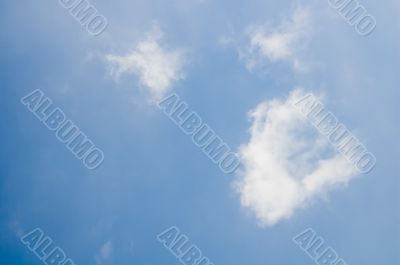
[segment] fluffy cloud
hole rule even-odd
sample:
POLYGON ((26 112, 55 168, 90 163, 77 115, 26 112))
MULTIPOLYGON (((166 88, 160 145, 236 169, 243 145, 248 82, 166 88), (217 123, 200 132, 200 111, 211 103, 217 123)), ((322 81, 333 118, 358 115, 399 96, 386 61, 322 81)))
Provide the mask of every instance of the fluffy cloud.
POLYGON ((276 27, 261 25, 250 26, 247 30, 247 32, 249 39, 249 44, 245 49, 240 51, 240 55, 244 60, 248 69, 251 70, 262 61, 266 59, 271 62, 284 61, 288 61, 296 71, 306 71, 307 67, 296 55, 299 51, 306 37, 310 34, 312 28, 309 10, 299 8, 294 11, 291 17, 284 20, 280 25, 276 27))
POLYGON ((293 105, 306 95, 302 90, 296 88, 285 101, 275 100, 267 101, 260 104, 250 113, 252 124, 249 131, 250 135, 249 142, 241 147, 239 152, 244 166, 236 186, 241 198, 242 205, 248 208, 255 214, 261 225, 273 225, 282 220, 290 218, 296 209, 306 206, 310 201, 323 195, 334 186, 347 184, 352 177, 356 176, 357 172, 353 165, 335 151, 326 138, 321 135, 293 105))
POLYGON ((148 34, 146 38, 138 43, 133 50, 124 56, 110 54, 105 57, 108 62, 110 67, 110 73, 117 81, 122 74, 135 74, 139 79, 140 84, 148 89, 153 100, 157 100, 163 97, 170 89, 173 83, 178 80, 183 79, 183 75, 182 70, 184 62, 184 52, 179 49, 172 50, 164 48, 161 44, 163 38, 163 34, 160 29, 157 27, 148 34))

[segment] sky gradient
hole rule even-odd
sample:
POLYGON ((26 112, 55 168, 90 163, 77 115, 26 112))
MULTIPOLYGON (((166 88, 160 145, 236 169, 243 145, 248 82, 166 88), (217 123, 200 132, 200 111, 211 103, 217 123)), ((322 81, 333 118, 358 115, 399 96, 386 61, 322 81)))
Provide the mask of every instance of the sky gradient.
POLYGON ((106 30, 98 36, 92 36, 56 1, 0 1, 0 19, 4 29, 0 32, 2 97, 1 107, 0 198, 0 264, 43 264, 20 240, 21 236, 38 227, 78 265, 123 264, 172 265, 181 263, 157 239, 157 235, 174 225, 216 265, 315 264, 291 239, 311 226, 348 264, 377 265, 399 265, 400 231, 400 140, 399 110, 400 58, 400 3, 396 0, 360 2, 377 21, 377 28, 368 36, 361 36, 325 1, 219 1, 147 0, 89 1, 109 21, 106 30), (298 121, 286 103, 291 94, 300 90, 318 95, 327 107, 377 158, 376 167, 368 174, 343 173, 347 166, 333 166, 347 178, 342 181, 334 181, 307 200, 303 190, 287 199, 291 192, 280 180, 298 181, 314 171, 320 161, 338 155, 334 149, 321 149, 324 139, 310 123, 298 121), (234 174, 225 174, 156 105, 157 101, 175 92, 234 150, 242 157, 242 167, 234 174), (97 170, 89 170, 20 102, 21 98, 39 88, 104 152, 105 160, 97 170), (307 160, 291 159, 292 148, 303 143, 308 152, 307 160))

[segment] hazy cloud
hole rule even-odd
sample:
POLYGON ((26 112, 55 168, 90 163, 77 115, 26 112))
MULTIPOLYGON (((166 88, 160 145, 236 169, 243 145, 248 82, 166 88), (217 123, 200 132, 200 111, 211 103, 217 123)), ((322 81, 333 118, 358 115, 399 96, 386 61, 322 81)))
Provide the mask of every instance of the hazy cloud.
POLYGON ((286 61, 290 63, 296 71, 307 71, 307 66, 299 57, 297 53, 300 51, 305 39, 310 33, 312 29, 311 17, 308 10, 303 8, 298 8, 293 13, 291 17, 283 20, 280 25, 276 26, 269 25, 255 25, 249 26, 246 32, 249 39, 249 43, 246 48, 239 51, 240 56, 245 62, 248 69, 251 70, 261 62, 267 59, 269 62, 286 61))
POLYGON ((109 65, 110 75, 114 77, 117 81, 123 74, 132 74, 137 76, 141 85, 148 89, 153 100, 157 100, 163 97, 171 88, 174 82, 184 78, 183 74, 184 54, 183 50, 179 49, 166 49, 162 43, 164 33, 156 26, 152 31, 148 33, 145 39, 137 43, 132 51, 123 56, 111 54, 105 56, 109 65))

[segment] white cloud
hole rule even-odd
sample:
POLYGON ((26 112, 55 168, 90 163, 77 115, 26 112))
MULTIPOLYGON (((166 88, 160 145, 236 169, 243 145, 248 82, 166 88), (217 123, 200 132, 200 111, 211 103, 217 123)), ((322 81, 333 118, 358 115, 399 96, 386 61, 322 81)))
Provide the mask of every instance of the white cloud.
POLYGON ((111 241, 107 241, 107 242, 103 244, 95 258, 97 264, 102 264, 107 260, 109 259, 112 253, 112 246, 113 248, 111 241))
POLYGON ((310 15, 308 9, 298 8, 294 12, 290 18, 283 21, 279 26, 275 27, 263 25, 255 25, 251 26, 246 30, 249 38, 249 44, 246 49, 239 51, 240 56, 245 60, 247 68, 251 70, 262 61, 266 59, 271 62, 284 61, 288 61, 296 71, 307 71, 307 65, 298 57, 298 53, 303 45, 306 38, 311 32, 312 28, 310 15))
POLYGON ((306 95, 301 89, 295 89, 286 101, 272 100, 261 103, 250 114, 252 124, 249 131, 250 135, 249 142, 241 147, 239 151, 244 168, 236 185, 237 190, 240 194, 242 206, 249 208, 255 214, 261 225, 273 225, 282 220, 290 218, 296 209, 304 207, 314 199, 319 198, 334 186, 347 184, 349 180, 357 174, 353 165, 335 151, 326 138, 320 134, 298 110, 293 106, 293 102, 298 101, 306 95))
POLYGON ((139 79, 140 84, 148 89, 153 100, 157 100, 163 97, 170 89, 174 82, 184 78, 182 71, 184 60, 184 52, 180 49, 176 49, 172 50, 164 48, 161 42, 163 38, 163 34, 159 28, 155 27, 147 36, 145 39, 136 44, 135 48, 130 52, 124 56, 121 56, 112 54, 106 55, 106 59, 110 67, 110 74, 117 80, 124 74, 135 74, 139 79))

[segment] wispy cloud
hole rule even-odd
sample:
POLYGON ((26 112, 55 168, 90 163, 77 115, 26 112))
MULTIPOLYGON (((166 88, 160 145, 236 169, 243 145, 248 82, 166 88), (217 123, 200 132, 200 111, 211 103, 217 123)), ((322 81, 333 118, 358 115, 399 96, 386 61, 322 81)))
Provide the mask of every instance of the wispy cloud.
POLYGON ((107 241, 107 242, 103 244, 95 258, 97 264, 99 265, 104 264, 104 262, 108 260, 112 254, 113 246, 111 242, 112 241, 107 241))
POLYGON ((270 23, 267 25, 250 25, 246 31, 249 41, 248 46, 239 51, 239 55, 245 62, 248 69, 251 70, 256 66, 267 59, 269 62, 286 61, 290 63, 296 71, 307 71, 307 65, 299 58, 298 53, 301 49, 307 36, 309 36, 312 30, 312 26, 311 17, 308 9, 301 8, 297 8, 290 18, 285 18, 279 26, 274 26, 270 23))
POLYGON ((252 124, 249 131, 250 135, 249 142, 240 148, 240 154, 244 168, 236 187, 241 197, 241 202, 243 206, 248 208, 255 214, 261 225, 273 225, 282 220, 290 218, 296 209, 307 206, 309 202, 325 194, 333 186, 346 184, 353 177, 357 174, 355 168, 344 158, 333 150, 329 142, 321 135, 312 126, 292 104, 307 95, 300 89, 294 89, 286 101, 276 100, 266 101, 258 105, 250 114, 252 124))
POLYGON ((110 75, 114 77, 116 81, 124 74, 137 76, 141 85, 148 89, 153 100, 157 100, 163 97, 171 88, 174 82, 184 78, 183 74, 184 56, 185 52, 181 49, 166 49, 162 43, 164 35, 157 25, 153 30, 147 34, 146 38, 136 44, 134 49, 125 55, 123 56, 112 54, 106 55, 106 59, 109 65, 110 75))

